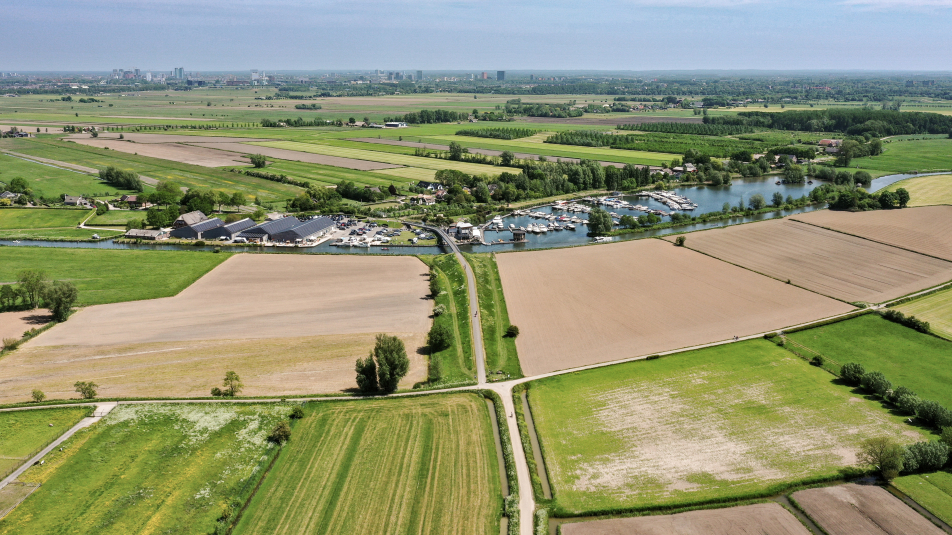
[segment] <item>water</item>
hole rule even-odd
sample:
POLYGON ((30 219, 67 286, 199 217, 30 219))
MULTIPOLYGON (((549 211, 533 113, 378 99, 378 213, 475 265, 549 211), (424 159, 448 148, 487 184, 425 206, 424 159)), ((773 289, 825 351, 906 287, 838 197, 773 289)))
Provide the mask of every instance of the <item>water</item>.
MULTIPOLYGON (((736 207, 742 198, 746 204, 752 195, 760 193, 769 204, 775 191, 796 198, 807 194, 823 182, 815 180, 813 184, 776 184, 777 177, 735 179, 730 186, 690 186, 675 188, 675 192, 698 204, 698 208, 686 213, 694 215, 721 210, 725 202, 736 207)), ((224 251, 288 254, 382 254, 397 255, 440 254, 449 252, 448 248, 438 246, 390 247, 388 251, 381 248, 336 247, 325 243, 311 248, 261 247, 220 247, 224 251)), ((483 252, 564 247, 588 244, 593 241, 587 234, 587 226, 579 224, 575 230, 550 231, 544 234, 527 234, 525 244, 460 245, 461 249, 474 252, 483 252)), ((0 240, 0 245, 110 249, 195 250, 211 251, 217 248, 213 245, 199 247, 157 243, 121 244, 110 241, 92 242, 58 242, 23 240, 18 245, 8 240, 0 240)), ((628 234, 614 238, 613 241, 630 240, 719 227, 768 219, 781 215, 785 216, 821 209, 815 205, 803 208, 713 222, 684 225, 671 228, 628 234)), ((924 175, 898 174, 874 179, 869 191, 874 192, 901 180, 924 175)), ((669 211, 669 207, 649 198, 624 195, 624 200, 659 210, 669 211)), ((549 221, 521 216, 504 218, 505 225, 514 224, 516 228, 549 221)), ((512 239, 511 233, 507 230, 499 232, 487 231, 482 238, 487 242, 512 239)), ((585 220, 588 214, 557 211, 548 206, 532 210, 557 215, 576 216, 585 220)), ((610 208, 620 215, 640 215, 637 211, 610 208)))

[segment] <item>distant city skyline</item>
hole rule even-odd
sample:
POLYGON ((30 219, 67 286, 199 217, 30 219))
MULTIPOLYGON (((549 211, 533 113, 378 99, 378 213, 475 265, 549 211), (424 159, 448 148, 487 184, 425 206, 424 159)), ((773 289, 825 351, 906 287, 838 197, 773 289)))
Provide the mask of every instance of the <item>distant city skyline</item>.
POLYGON ((110 71, 118 65, 139 66, 154 72, 171 72, 174 67, 185 65, 187 71, 240 71, 267 64, 269 70, 363 70, 405 68, 410 75, 422 70, 486 72, 540 70, 795 70, 952 71, 952 0, 841 0, 786 3, 775 0, 593 0, 583 4, 564 0, 504 2, 500 0, 341 1, 265 0, 227 1, 152 0, 145 4, 123 0, 37 0, 29 2, 1 1, 0 31, 17 50, 0 56, 1 71, 110 71))

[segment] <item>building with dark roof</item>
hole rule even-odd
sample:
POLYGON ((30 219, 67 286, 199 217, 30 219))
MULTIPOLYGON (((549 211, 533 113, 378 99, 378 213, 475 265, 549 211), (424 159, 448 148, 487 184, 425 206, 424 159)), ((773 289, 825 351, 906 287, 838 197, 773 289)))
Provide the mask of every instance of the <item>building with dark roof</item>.
POLYGON ((129 238, 147 240, 158 240, 167 239, 169 235, 168 231, 162 230, 131 229, 125 233, 125 237, 129 238))
POLYGON ((293 242, 297 240, 305 240, 322 236, 335 227, 332 218, 323 217, 302 221, 294 217, 285 217, 277 220, 266 222, 238 233, 238 237, 247 239, 252 242, 293 242))
POLYGON ((173 229, 170 234, 171 237, 186 239, 201 239, 207 237, 203 234, 209 231, 224 226, 224 222, 218 218, 211 218, 194 224, 173 229))
POLYGON ((203 233, 203 239, 218 239, 224 237, 228 239, 232 239, 241 232, 255 226, 256 224, 251 218, 245 218, 238 221, 214 228, 203 233))

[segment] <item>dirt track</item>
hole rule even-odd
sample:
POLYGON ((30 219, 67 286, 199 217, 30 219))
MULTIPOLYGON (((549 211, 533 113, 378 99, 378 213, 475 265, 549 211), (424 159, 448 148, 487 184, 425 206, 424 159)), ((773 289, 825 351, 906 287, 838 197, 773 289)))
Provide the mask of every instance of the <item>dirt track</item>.
POLYGON ((907 249, 952 261, 952 206, 930 206, 897 210, 884 210, 852 213, 848 212, 825 210, 792 216, 791 219, 907 249))
POLYGON ((561 525, 563 535, 761 535, 767 533, 771 535, 811 535, 809 531, 790 513, 777 503, 767 503, 721 509, 702 510, 670 515, 623 518, 566 524, 561 525))
POLYGON ((848 484, 839 486, 806 490, 794 493, 793 497, 808 514, 830 535, 941 535, 945 533, 925 518, 884 489, 879 487, 848 484))
POLYGON ((687 247, 726 261, 811 290, 821 294, 851 302, 859 301, 877 303, 892 299, 945 282, 952 278, 952 263, 868 240, 810 225, 787 218, 696 232, 687 235, 687 247))
POLYGON ((621 243, 568 249, 501 254, 496 256, 512 323, 522 329, 517 344, 523 371, 530 375, 681 348, 772 330, 845 312, 852 307, 659 240, 649 239, 621 243))

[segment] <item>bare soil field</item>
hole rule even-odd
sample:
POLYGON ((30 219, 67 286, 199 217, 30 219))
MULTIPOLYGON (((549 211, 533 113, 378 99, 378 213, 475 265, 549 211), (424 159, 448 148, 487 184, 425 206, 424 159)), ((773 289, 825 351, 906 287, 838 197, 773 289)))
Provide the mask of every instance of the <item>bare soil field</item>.
POLYGON ((879 487, 848 484, 834 487, 812 489, 796 492, 792 496, 814 521, 818 523, 829 535, 944 535, 943 531, 887 491, 879 487))
MULTIPOLYGON (((122 133, 125 140, 137 143, 157 143, 161 144, 170 143, 182 143, 189 144, 197 141, 202 142, 236 142, 267 141, 267 139, 261 138, 250 138, 219 136, 209 136, 170 134, 136 133, 122 133)), ((103 132, 95 139, 119 139, 119 133, 113 132, 103 132)), ((79 139, 90 139, 89 134, 73 134, 66 136, 66 139, 74 140, 79 139)))
MULTIPOLYGON (((85 346, 26 347, 4 357, 0 362, 0 403, 27 402, 34 387, 43 390, 51 400, 77 397, 72 384, 78 381, 93 381, 100 385, 99 397, 191 397, 208 396, 211 387, 219 385, 226 371, 237 371, 244 384, 243 395, 268 396, 288 396, 318 393, 335 393, 355 386, 354 361, 368 354, 374 343, 375 332, 368 333, 245 340, 215 340, 85 346)), ((390 332, 404 340, 411 363, 410 371, 400 385, 407 388, 425 379, 426 361, 419 349, 425 345, 425 333, 390 332)))
POLYGON ((614 244, 556 250, 501 254, 496 256, 511 321, 522 330, 516 342, 523 370, 527 376, 703 344, 777 329, 850 311, 853 307, 659 240, 647 239, 614 244))
POLYGON ((410 257, 376 257, 240 254, 229 259, 174 297, 94 306, 81 310, 64 323, 44 333, 29 343, 34 346, 94 346, 191 340, 227 340, 376 332, 428 332, 431 303, 426 300, 428 269, 420 260, 410 257))
POLYGON ((101 148, 105 148, 131 154, 135 154, 206 167, 219 167, 233 165, 248 165, 249 161, 244 160, 238 155, 210 148, 174 143, 133 143, 116 139, 103 139, 86 137, 73 139, 71 141, 79 144, 101 148))
POLYGON ((599 125, 612 126, 622 124, 639 124, 665 122, 690 123, 703 123, 702 118, 647 115, 631 115, 633 116, 615 117, 600 117, 585 116, 578 118, 558 118, 536 117, 523 117, 518 119, 518 122, 535 123, 539 123, 587 125, 599 125))
POLYGON ((925 206, 898 210, 882 210, 856 213, 825 210, 796 215, 790 219, 883 243, 952 261, 952 206, 925 206))
POLYGON ((692 233, 687 236, 686 247, 725 261, 816 292, 849 302, 879 303, 952 280, 952 262, 942 260, 861 238, 811 225, 787 218, 721 228, 692 233))
POLYGON ((35 328, 39 328, 48 323, 53 319, 44 310, 35 310, 31 311, 23 311, 0 313, 0 340, 11 338, 20 339, 25 331, 35 328))
POLYGON ((245 145, 237 142, 230 142, 212 143, 193 141, 191 145, 244 154, 261 154, 273 158, 319 164, 358 170, 369 171, 404 167, 400 165, 369 161, 336 156, 324 155, 270 147, 245 145))
POLYGON ((772 535, 811 535, 809 531, 789 512, 777 503, 764 503, 730 508, 693 511, 679 514, 612 519, 566 524, 561 525, 562 535, 761 535, 766 533, 772 535))

